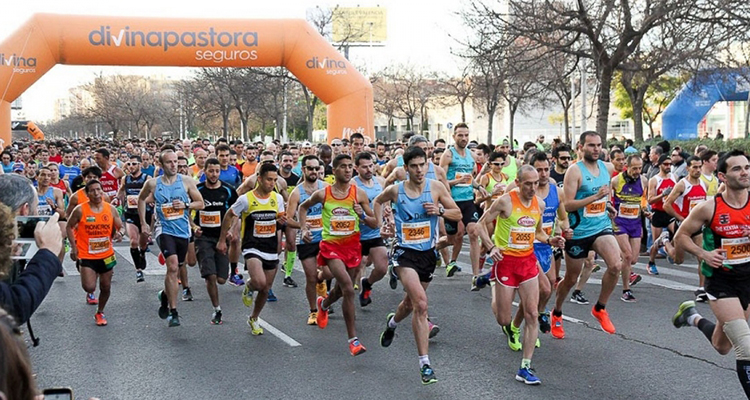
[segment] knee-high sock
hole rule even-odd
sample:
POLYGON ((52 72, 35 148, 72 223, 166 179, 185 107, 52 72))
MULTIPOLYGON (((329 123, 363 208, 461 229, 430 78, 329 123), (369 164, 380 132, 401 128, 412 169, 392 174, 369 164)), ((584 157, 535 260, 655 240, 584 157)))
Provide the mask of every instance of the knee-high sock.
POLYGON ((291 276, 295 261, 297 255, 296 251, 292 252, 288 251, 286 253, 286 258, 284 267, 285 273, 285 277, 289 277, 291 276))
POLYGON ((130 253, 133 260, 134 267, 138 270, 143 269, 143 266, 141 260, 141 254, 140 249, 136 247, 137 248, 130 248, 130 253))

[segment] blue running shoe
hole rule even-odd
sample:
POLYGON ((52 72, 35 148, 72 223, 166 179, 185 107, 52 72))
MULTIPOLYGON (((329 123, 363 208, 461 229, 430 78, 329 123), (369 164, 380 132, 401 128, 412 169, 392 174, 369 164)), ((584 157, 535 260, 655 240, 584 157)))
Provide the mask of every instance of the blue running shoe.
POLYGON ((542 384, 538 377, 535 376, 533 369, 529 368, 520 368, 515 378, 517 381, 522 382, 528 385, 537 385, 542 384))
POLYGON ((267 301, 270 302, 277 302, 278 300, 278 299, 275 295, 271 289, 269 289, 267 301))
POLYGON ((649 276, 650 275, 659 275, 659 273, 655 263, 651 263, 650 261, 647 268, 649 276))
POLYGON ((422 383, 424 385, 435 383, 438 381, 432 368, 427 364, 426 364, 421 367, 420 371, 422 383))

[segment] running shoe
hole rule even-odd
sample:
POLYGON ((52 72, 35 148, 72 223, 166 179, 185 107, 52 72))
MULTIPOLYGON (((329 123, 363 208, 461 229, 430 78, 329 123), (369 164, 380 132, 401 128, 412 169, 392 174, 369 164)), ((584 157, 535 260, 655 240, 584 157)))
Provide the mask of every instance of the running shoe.
POLYGON ((158 256, 158 261, 160 265, 165 265, 166 261, 164 256, 163 253, 160 252, 158 256))
POLYGON ((539 348, 541 347, 541 343, 539 338, 537 338, 535 344, 535 348, 539 348))
POLYGON ((366 348, 360 343, 359 339, 355 339, 355 340, 349 343, 349 349, 352 356, 356 356, 362 354, 366 352, 366 348))
POLYGON ((543 312, 539 314, 538 318, 539 324, 539 328, 542 333, 549 333, 551 329, 550 317, 550 313, 548 312, 543 312))
POLYGON ((230 276, 229 283, 234 286, 241 286, 245 284, 244 280, 240 274, 234 274, 230 276))
POLYGON ((222 311, 220 310, 213 312, 211 322, 212 325, 222 325, 222 311))
POLYGON ((179 318, 178 313, 177 311, 173 311, 167 318, 169 327, 173 327, 180 326, 180 322, 179 318))
POLYGON ((187 287, 183 289, 182 294, 182 300, 185 301, 192 301, 193 299, 193 297, 191 291, 189 287, 187 287))
POLYGON ((366 289, 364 283, 365 277, 361 278, 362 286, 361 284, 362 290, 359 295, 359 299, 360 305, 361 307, 365 307, 371 303, 372 303, 371 297, 371 289, 366 289))
POLYGON ((252 335, 256 336, 261 335, 265 332, 264 331, 263 329, 260 325, 257 319, 258 318, 253 318, 249 317, 246 323, 250 326, 252 335))
POLYGON ((591 311, 592 316, 596 318, 600 324, 603 330, 608 333, 613 334, 616 332, 615 328, 610 319, 607 310, 603 309, 599 311, 596 311, 596 307, 594 306, 591 311))
POLYGON ((277 302, 278 300, 278 299, 275 295, 272 289, 269 289, 268 294, 267 301, 270 302, 277 302))
POLYGON ((650 275, 659 275, 659 273, 655 263, 651 262, 650 261, 647 268, 649 276, 650 275))
POLYGON ((145 277, 143 272, 139 270, 140 271, 136 271, 136 282, 138 283, 143 282, 145 281, 145 277))
POLYGON ((108 324, 107 320, 105 316, 102 312, 97 312, 95 315, 95 319, 97 327, 98 326, 105 326, 108 324))
POLYGON ((169 315, 168 300, 166 295, 162 289, 161 291, 159 291, 157 296, 160 302, 160 308, 159 306, 158 314, 161 319, 166 319, 169 315))
POLYGON ((708 295, 704 288, 700 286, 694 293, 696 297, 696 302, 700 302, 703 303, 708 301, 708 295))
POLYGON ((429 337, 430 339, 435 337, 440 331, 440 327, 436 324, 432 323, 430 319, 428 317, 429 337))
POLYGON ((474 291, 478 291, 481 289, 478 285, 478 280, 479 276, 473 276, 472 279, 471 289, 470 290, 474 292, 474 291))
POLYGON ((551 323, 551 329, 550 331, 553 337, 557 339, 563 339, 565 336, 563 325, 563 320, 562 316, 556 317, 553 312, 550 317, 551 323))
POLYGON ((692 315, 697 314, 694 301, 686 301, 681 303, 676 314, 672 318, 673 325, 677 328, 686 327, 691 325, 688 322, 688 318, 692 315))
POLYGON ((633 286, 635 285, 642 280, 642 279, 641 275, 631 272, 630 274, 629 281, 631 286, 633 286))
POLYGON ((243 304, 247 307, 251 307, 253 302, 253 292, 250 288, 249 286, 245 285, 243 290, 242 297, 243 304))
POLYGON ((507 341, 509 348, 513 351, 520 351, 522 348, 522 344, 519 339, 520 335, 520 328, 515 328, 512 324, 502 327, 502 331, 503 331, 507 337, 507 341))
POLYGON ((293 280, 291 276, 287 276, 289 277, 285 277, 283 281, 283 285, 286 287, 293 288, 297 288, 298 286, 298 284, 293 280))
POLYGON ((435 383, 438 381, 433 370, 429 364, 426 364, 421 367, 420 372, 422 384, 425 385, 435 383))
POLYGON ((390 328, 388 324, 389 324, 390 320, 395 316, 395 313, 388 313, 386 320, 386 326, 385 330, 381 333, 380 338, 380 343, 382 347, 389 347, 391 344, 395 335, 395 328, 390 328))
POLYGON ((355 283, 353 286, 353 288, 355 291, 359 291, 360 287, 359 285, 355 283))
POLYGON ((631 290, 624 291, 621 297, 621 300, 625 302, 631 303, 636 302, 636 299, 631 290))
POLYGON ((98 300, 95 296, 94 293, 87 293, 86 300, 87 304, 92 305, 96 305, 98 304, 98 300))
POLYGON ((443 261, 441 257, 438 257, 436 263, 436 269, 442 268, 442 265, 443 261))
POLYGON ((517 381, 522 382, 528 385, 537 385, 542 384, 538 377, 535 376, 533 369, 529 368, 520 368, 515 378, 517 381))
POLYGON ((446 267, 446 273, 447 277, 451 277, 455 275, 455 274, 458 270, 458 267, 455 261, 451 261, 446 267))
POLYGON ((576 290, 573 293, 570 300, 571 302, 583 305, 585 305, 589 304, 589 302, 584 296, 582 292, 576 290))
POLYGON ((316 318, 317 322, 317 326, 321 329, 326 328, 328 321, 328 316, 329 310, 323 310, 323 303, 324 297, 318 297, 316 302, 317 306, 317 314, 316 318))
POLYGON ((317 297, 326 297, 328 292, 327 291, 327 285, 325 281, 323 281, 316 284, 316 293, 317 297))
POLYGON ((389 283, 390 288, 394 290, 397 289, 398 283, 398 277, 395 272, 394 269, 394 265, 390 263, 389 263, 388 267, 389 283))
POLYGON ((592 270, 592 273, 595 273, 599 271, 600 269, 601 271, 601 266, 597 263, 595 261, 594 266, 592 270))
POLYGON ((310 313, 308 317, 307 324, 308 325, 317 325, 317 312, 315 311, 311 312, 310 313))

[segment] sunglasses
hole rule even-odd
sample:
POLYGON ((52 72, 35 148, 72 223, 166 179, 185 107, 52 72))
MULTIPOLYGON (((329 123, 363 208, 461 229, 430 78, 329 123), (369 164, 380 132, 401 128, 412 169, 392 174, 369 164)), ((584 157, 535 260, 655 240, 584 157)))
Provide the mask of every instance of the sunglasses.
POLYGON ((338 147, 343 145, 339 143, 338 143, 333 143, 332 146, 338 147))
POLYGON ((309 171, 317 171, 321 168, 319 167, 317 167, 305 166, 305 169, 309 171))
POLYGON ((560 157, 558 158, 562 161, 568 161, 572 159, 573 158, 569 156, 567 157, 560 157))
POLYGON ((504 164, 501 162, 492 162, 492 165, 497 166, 501 166, 504 164))
POLYGON ((663 166, 672 166, 672 163, 662 163, 663 166))

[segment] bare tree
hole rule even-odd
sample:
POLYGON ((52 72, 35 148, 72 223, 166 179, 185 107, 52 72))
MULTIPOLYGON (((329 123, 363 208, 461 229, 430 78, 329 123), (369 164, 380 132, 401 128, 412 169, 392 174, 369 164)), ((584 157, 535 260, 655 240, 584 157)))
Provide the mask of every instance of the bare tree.
POLYGON ((461 112, 461 122, 466 122, 466 106, 474 91, 476 82, 471 75, 471 70, 470 65, 468 65, 463 68, 460 75, 455 77, 443 77, 441 80, 442 88, 441 93, 444 98, 450 99, 446 104, 456 104, 460 106, 461 112))

